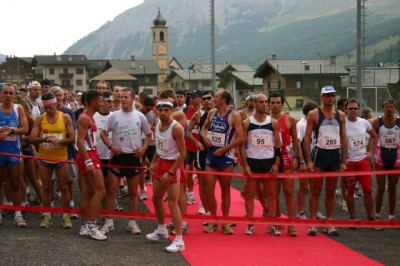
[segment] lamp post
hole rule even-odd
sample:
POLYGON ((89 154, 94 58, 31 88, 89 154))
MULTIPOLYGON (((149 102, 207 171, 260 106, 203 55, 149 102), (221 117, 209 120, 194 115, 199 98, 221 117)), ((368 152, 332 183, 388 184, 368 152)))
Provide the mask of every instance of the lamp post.
POLYGON ((145 66, 140 66, 140 68, 143 68, 144 72, 144 86, 145 88, 143 89, 147 90, 146 85, 146 73, 145 66))
POLYGON ((189 86, 189 92, 191 89, 191 83, 190 72, 193 67, 193 64, 191 63, 190 62, 188 71, 189 75, 189 84, 188 88, 189 86))

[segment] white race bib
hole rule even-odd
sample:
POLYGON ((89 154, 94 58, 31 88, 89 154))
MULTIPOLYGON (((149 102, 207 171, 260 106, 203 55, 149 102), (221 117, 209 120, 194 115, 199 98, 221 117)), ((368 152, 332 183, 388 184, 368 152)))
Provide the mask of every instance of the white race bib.
POLYGON ((322 148, 327 149, 335 149, 340 148, 340 139, 339 135, 335 135, 331 136, 324 136, 324 139, 322 141, 322 148))
POLYGON ((169 150, 169 143, 167 139, 162 137, 158 135, 156 135, 156 141, 157 149, 159 149, 164 152, 168 152, 169 150))
MULTIPOLYGON (((62 134, 52 133, 48 134, 43 134, 43 138, 50 137, 55 137, 58 141, 62 140, 62 134)), ((46 148, 61 148, 61 145, 59 144, 55 144, 44 142, 43 143, 43 147, 46 148)))
POLYGON ((397 134, 384 134, 380 136, 380 141, 381 147, 388 148, 397 148, 399 145, 399 135, 397 134))
POLYGON ((224 133, 210 132, 208 132, 208 138, 210 139, 212 146, 223 147, 225 146, 225 137, 226 137, 224 133))
POLYGON ((349 138, 349 141, 350 149, 353 150, 353 151, 362 149, 366 147, 366 143, 365 136, 361 136, 363 137, 357 137, 349 138))
POLYGON ((269 135, 267 135, 253 134, 251 140, 251 145, 256 148, 269 148, 271 145, 271 136, 269 135))

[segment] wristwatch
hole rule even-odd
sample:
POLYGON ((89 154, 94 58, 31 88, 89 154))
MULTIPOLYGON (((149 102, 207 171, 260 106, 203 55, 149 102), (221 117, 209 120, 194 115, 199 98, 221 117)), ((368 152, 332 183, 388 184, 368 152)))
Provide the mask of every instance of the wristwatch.
POLYGON ((175 174, 169 170, 167 173, 171 176, 173 176, 175 174))
POLYGON ((304 160, 302 161, 298 162, 301 164, 305 164, 305 161, 304 160))

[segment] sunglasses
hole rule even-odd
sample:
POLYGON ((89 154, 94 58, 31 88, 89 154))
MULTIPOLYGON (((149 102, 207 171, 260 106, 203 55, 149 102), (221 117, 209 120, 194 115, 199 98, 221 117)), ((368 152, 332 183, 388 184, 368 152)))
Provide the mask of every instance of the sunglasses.
POLYGON ((210 97, 203 97, 202 100, 204 101, 211 100, 212 99, 211 95, 210 97))
POLYGON ((334 98, 335 98, 335 94, 323 94, 323 96, 329 98, 329 97, 334 98))
POLYGON ((195 99, 199 96, 195 95, 190 95, 189 97, 192 99, 195 99))
POLYGON ((359 107, 347 107, 346 109, 353 111, 358 110, 359 110, 359 107))

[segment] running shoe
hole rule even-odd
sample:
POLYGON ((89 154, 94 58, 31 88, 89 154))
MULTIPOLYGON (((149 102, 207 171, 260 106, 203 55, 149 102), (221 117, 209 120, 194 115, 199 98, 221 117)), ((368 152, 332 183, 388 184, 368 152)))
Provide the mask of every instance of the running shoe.
POLYGON ((327 219, 327 217, 323 215, 322 214, 321 212, 317 212, 316 217, 316 219, 321 219, 322 220, 327 219))
POLYGON ((315 226, 310 226, 307 233, 309 236, 316 236, 318 232, 318 228, 315 226))
POLYGON ((106 219, 106 220, 99 228, 99 230, 106 232, 104 233, 109 233, 109 232, 114 230, 115 229, 114 227, 113 220, 111 219, 106 219))
POLYGON ((253 235, 255 231, 255 225, 249 224, 247 227, 246 231, 245 229, 245 234, 248 235, 253 235))
POLYGON ((167 239, 168 237, 168 230, 160 230, 157 228, 153 233, 145 235, 148 240, 154 241, 162 239, 167 239))
POLYGON ((267 229, 267 232, 272 235, 275 236, 280 236, 281 234, 281 233, 277 227, 272 225, 269 225, 267 229))
POLYGON ((222 232, 227 235, 230 235, 234 233, 232 229, 231 230, 231 225, 229 224, 222 224, 222 232))
POLYGON ((16 225, 19 227, 26 227, 27 225, 27 224, 22 216, 23 215, 17 215, 19 216, 15 216, 14 223, 16 225))
POLYGON ((166 225, 166 229, 169 231, 175 230, 174 229, 174 225, 172 221, 170 223, 166 225))
POLYGON ((142 190, 139 195, 139 199, 143 201, 143 200, 147 200, 147 196, 146 191, 142 190))
POLYGON ((307 219, 307 218, 304 212, 301 212, 297 214, 297 218, 303 219, 307 219))
POLYGON ((66 215, 63 219, 62 227, 65 229, 72 229, 72 227, 73 227, 70 219, 71 219, 69 215, 66 215))
POLYGON ((166 251, 169 252, 175 253, 176 252, 183 251, 185 250, 185 246, 183 241, 180 241, 174 240, 171 245, 165 248, 166 251))
POLYGON ((55 193, 57 199, 60 200, 61 198, 61 192, 58 188, 57 191, 55 193))
POLYGON ((118 191, 118 198, 121 199, 127 197, 129 194, 127 186, 125 186, 121 188, 118 191))
POLYGON ((121 207, 117 201, 116 201, 114 209, 116 211, 122 211, 120 212, 124 211, 123 207, 121 207))
POLYGON ((218 224, 212 223, 208 223, 208 224, 204 229, 203 231, 206 233, 211 233, 217 230, 218 228, 218 224))
POLYGON ((264 209, 263 208, 262 217, 266 218, 270 216, 269 215, 268 210, 264 209))
MULTIPOLYGON (((374 221, 381 221, 381 220, 380 216, 376 215, 375 214, 374 221)), ((374 230, 379 231, 383 231, 383 228, 373 228, 374 230)))
POLYGON ((343 211, 348 212, 349 211, 348 208, 347 204, 345 200, 343 200, 342 205, 342 209, 343 211))
POLYGON ((298 232, 296 230, 294 226, 288 226, 287 233, 289 236, 293 237, 298 236, 298 232))
POLYGON ((323 232, 329 235, 336 236, 340 235, 339 234, 337 230, 335 229, 337 228, 331 227, 324 227, 323 230, 323 232))
POLYGON ((50 228, 48 227, 52 226, 52 219, 50 215, 44 215, 41 223, 40 224, 40 228, 50 228))
POLYGON ((15 212, 12 210, 4 210, 2 214, 2 217, 12 217, 13 216, 15 212))
POLYGON ((82 236, 87 236, 88 234, 89 229, 88 228, 86 224, 83 224, 80 229, 79 235, 82 236))
POLYGON ((38 198, 36 194, 34 193, 30 193, 29 196, 27 196, 28 201, 31 202, 37 202, 38 200, 38 198))
POLYGON ((207 214, 206 213, 201 201, 200 202, 198 210, 198 214, 203 215, 207 214))
MULTIPOLYGON (((189 232, 189 227, 187 223, 185 224, 187 225, 182 225, 182 235, 190 233, 189 232)), ((174 228, 171 232, 172 235, 176 235, 176 232, 174 228)))
POLYGON ((108 237, 101 233, 101 232, 97 227, 93 226, 94 227, 88 228, 88 235, 94 239, 98 240, 103 241, 107 239, 107 238, 108 237))
POLYGON ((187 200, 187 204, 191 205, 195 203, 196 202, 193 192, 186 192, 187 200))
POLYGON ((137 221, 131 220, 130 220, 127 227, 127 231, 131 232, 133 234, 137 235, 141 234, 141 231, 139 227, 136 222, 137 221))

